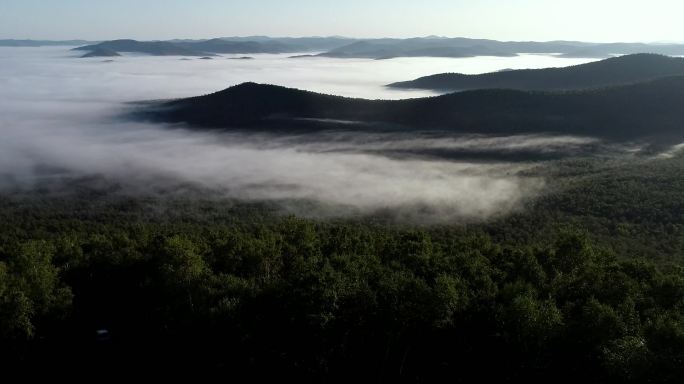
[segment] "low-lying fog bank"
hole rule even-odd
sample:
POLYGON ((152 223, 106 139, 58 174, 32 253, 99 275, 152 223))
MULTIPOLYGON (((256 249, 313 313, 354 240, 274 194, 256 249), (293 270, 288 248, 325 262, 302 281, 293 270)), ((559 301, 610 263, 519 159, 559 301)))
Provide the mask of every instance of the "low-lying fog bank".
POLYGON ((534 163, 503 161, 495 155, 523 152, 566 156, 589 151, 602 143, 587 137, 531 135, 507 137, 457 136, 432 133, 419 135, 382 133, 332 132, 307 136, 236 133, 203 133, 170 126, 128 122, 117 119, 125 101, 179 97, 216 90, 241 81, 255 80, 351 96, 380 97, 421 96, 421 93, 387 91, 382 84, 446 69, 453 71, 478 68, 484 71, 528 65, 535 60, 547 66, 561 59, 539 57, 454 59, 343 60, 318 58, 295 60, 267 55, 251 61, 181 61, 176 58, 126 57, 111 63, 71 58, 66 50, 51 49, 0 49, 0 186, 4 188, 30 188, 46 179, 100 176, 118 182, 129 192, 148 192, 188 184, 216 192, 228 198, 256 201, 310 200, 340 207, 339 213, 380 211, 390 209, 413 211, 438 219, 478 220, 509 212, 543 189, 543 180, 522 176, 534 163), (478 153, 478 162, 469 158, 478 153))

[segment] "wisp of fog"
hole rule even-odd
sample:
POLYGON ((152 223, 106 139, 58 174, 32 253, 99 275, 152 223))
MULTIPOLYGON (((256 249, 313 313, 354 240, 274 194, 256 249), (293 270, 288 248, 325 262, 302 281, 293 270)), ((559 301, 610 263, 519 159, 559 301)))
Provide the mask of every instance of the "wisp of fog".
POLYGON ((476 162, 419 155, 422 150, 446 149, 501 152, 518 150, 561 151, 595 144, 591 138, 536 136, 499 137, 332 132, 305 136, 298 135, 202 132, 189 127, 133 122, 118 118, 129 101, 185 97, 214 91, 245 81, 273 83, 341 95, 374 98, 398 98, 426 96, 427 92, 387 90, 383 84, 443 71, 475 72, 475 67, 486 71, 506 68, 577 64, 572 60, 538 56, 511 58, 358 60, 313 58, 292 60, 280 55, 260 55, 254 60, 180 60, 176 57, 127 56, 108 63, 100 59, 78 59, 65 48, 4 48, 0 52, 0 184, 2 188, 30 188, 47 178, 72 178, 96 175, 106 177, 126 187, 126 191, 150 192, 158 185, 171 190, 175 185, 188 184, 214 191, 229 199, 280 201, 308 200, 341 207, 337 212, 372 212, 386 209, 427 211, 442 219, 476 220, 511 211, 540 190, 543 181, 521 175, 532 163, 476 162))

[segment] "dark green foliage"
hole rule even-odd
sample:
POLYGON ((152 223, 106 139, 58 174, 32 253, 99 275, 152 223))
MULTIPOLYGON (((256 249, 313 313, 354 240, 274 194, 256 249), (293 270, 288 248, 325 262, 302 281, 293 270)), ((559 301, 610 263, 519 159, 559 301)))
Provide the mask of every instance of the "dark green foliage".
POLYGON ((10 339, 24 339, 36 337, 36 325, 52 321, 60 316, 71 304, 71 291, 59 280, 59 269, 51 262, 56 248, 47 241, 28 241, 12 245, 12 250, 3 256, 0 262, 0 337, 10 339))
POLYGON ((486 380, 537 380, 611 382, 677 382, 682 376, 684 270, 637 259, 624 260, 595 245, 582 231, 568 231, 553 242, 517 246, 498 243, 474 228, 410 228, 358 223, 326 223, 272 215, 262 208, 233 207, 211 202, 217 215, 164 214, 149 216, 132 202, 96 200, 68 214, 70 201, 47 199, 32 208, 33 218, 13 215, 13 198, 3 201, 3 234, 0 288, 3 341, 13 340, 4 359, 18 364, 60 364, 62 356, 45 352, 59 348, 91 368, 113 364, 124 367, 178 369, 191 368, 260 377, 292 377, 333 381, 364 377, 385 381, 433 381, 445 376, 457 381, 486 380), (112 340, 96 341, 94 330, 108 329, 112 340), (15 354, 18 343, 24 352, 15 354))
POLYGON ((684 232, 683 195, 684 157, 664 159, 574 159, 535 171, 551 180, 546 192, 524 210, 491 223, 424 227, 383 221, 376 217, 323 221, 281 216, 270 204, 249 204, 204 197, 128 196, 76 181, 68 185, 71 195, 40 190, 0 197, 0 356, 5 367, 64 366, 78 361, 82 370, 133 369, 176 371, 194 370, 255 379, 296 379, 318 381, 437 381, 447 377, 456 382, 490 381, 679 383, 684 375, 684 269, 682 262, 684 232), (106 338, 94 334, 99 328, 110 331, 106 338))

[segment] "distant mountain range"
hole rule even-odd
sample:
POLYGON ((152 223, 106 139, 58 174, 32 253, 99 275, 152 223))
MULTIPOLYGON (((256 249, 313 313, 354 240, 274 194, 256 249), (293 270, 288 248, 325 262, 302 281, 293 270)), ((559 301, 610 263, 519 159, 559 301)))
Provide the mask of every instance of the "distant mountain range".
POLYGON ((82 40, 72 40, 58 41, 36 40, 22 40, 7 39, 3 40, 0 40, 0 47, 30 47, 53 46, 77 46, 87 44, 92 44, 93 42, 82 40))
POLYGON ((355 58, 388 59, 399 57, 451 57, 456 58, 482 56, 516 56, 517 52, 489 47, 485 45, 465 45, 457 43, 451 39, 421 39, 393 40, 388 39, 384 40, 360 41, 331 50, 317 56, 340 58, 355 58))
POLYGON ((480 56, 498 56, 503 57, 514 56, 522 53, 541 54, 557 54, 563 57, 576 57, 605 58, 617 55, 640 53, 654 53, 675 56, 684 55, 684 44, 657 44, 623 43, 602 44, 567 41, 537 42, 505 42, 481 39, 429 37, 404 39, 351 39, 340 37, 276 38, 255 36, 251 37, 230 37, 205 40, 178 40, 143 42, 132 40, 115 40, 79 47, 78 50, 91 51, 97 48, 103 48, 120 52, 128 52, 158 55, 206 56, 211 54, 308 53, 315 57, 389 59, 400 57, 449 57, 456 58, 480 56))
POLYGON ((117 40, 79 47, 74 50, 92 52, 101 49, 123 53, 139 53, 160 56, 176 55, 181 56, 206 56, 214 54, 251 54, 268 53, 272 54, 287 53, 312 52, 329 49, 348 44, 354 40, 336 37, 326 38, 322 37, 302 38, 272 38, 255 36, 250 38, 218 38, 207 40, 177 40, 144 42, 133 40, 117 40))
POLYGON ((79 51, 85 51, 90 53, 92 58, 98 56, 92 53, 98 52, 133 53, 147 54, 157 56, 206 56, 208 53, 188 48, 184 44, 159 41, 149 42, 142 42, 134 40, 114 40, 91 45, 84 46, 73 49, 79 51))
POLYGON ((439 74, 420 78, 415 80, 390 84, 388 86, 394 88, 404 88, 443 91, 459 91, 479 89, 492 89, 496 88, 526 90, 569 90, 611 86, 639 82, 672 75, 684 75, 684 59, 652 54, 636 54, 612 58, 601 61, 585 64, 561 68, 514 70, 473 75, 454 73, 439 74))
POLYGON ((630 43, 599 44, 568 41, 536 42, 505 42, 481 39, 427 37, 429 38, 395 39, 378 39, 358 41, 329 51, 318 55, 326 57, 385 59, 399 57, 415 57, 419 56, 436 57, 513 56, 523 53, 538 54, 558 54, 565 57, 605 58, 615 55, 642 53, 655 53, 675 56, 684 54, 684 45, 679 44, 652 44, 630 43))
POLYGON ((210 95, 158 103, 147 104, 135 117, 161 122, 186 123, 192 126, 228 130, 303 131, 318 131, 334 129, 387 129, 403 131, 445 131, 457 133, 489 134, 550 133, 584 135, 617 140, 649 139, 663 143, 684 137, 684 110, 681 106, 684 99, 684 76, 674 76, 636 84, 591 90, 551 92, 509 90, 485 90, 469 91, 428 98, 403 100, 371 100, 346 98, 275 86, 246 83, 210 95))
POLYGON ((605 58, 614 55, 621 55, 641 53, 653 53, 674 56, 684 56, 684 44, 654 44, 632 43, 610 43, 608 44, 599 44, 585 47, 572 51, 563 51, 561 57, 576 58, 605 58))

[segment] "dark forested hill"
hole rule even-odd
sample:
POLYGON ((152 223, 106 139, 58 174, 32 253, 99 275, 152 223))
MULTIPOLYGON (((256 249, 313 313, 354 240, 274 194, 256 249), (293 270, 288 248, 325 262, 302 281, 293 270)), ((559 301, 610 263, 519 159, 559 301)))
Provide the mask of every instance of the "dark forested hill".
POLYGON ((462 133, 490 133, 505 134, 547 132, 588 135, 616 139, 630 139, 650 137, 666 138, 683 134, 684 109, 680 108, 684 95, 684 77, 669 77, 643 83, 602 89, 567 92, 546 92, 503 90, 484 90, 463 92, 428 98, 393 101, 354 99, 320 94, 270 85, 247 83, 205 96, 167 102, 146 107, 141 116, 154 120, 169 122, 184 122, 191 125, 214 128, 291 129, 324 130, 334 121, 353 122, 365 127, 368 123, 389 125, 406 130, 439 129, 462 133))
POLYGON ((684 74, 684 58, 677 58, 653 54, 636 54, 607 59, 602 61, 562 68, 556 68, 517 70, 471 75, 455 73, 445 73, 424 77, 411 81, 394 83, 387 86, 394 88, 405 88, 460 91, 464 90, 502 88, 509 89, 540 90, 579 89, 617 85, 638 82, 667 76, 684 74))

